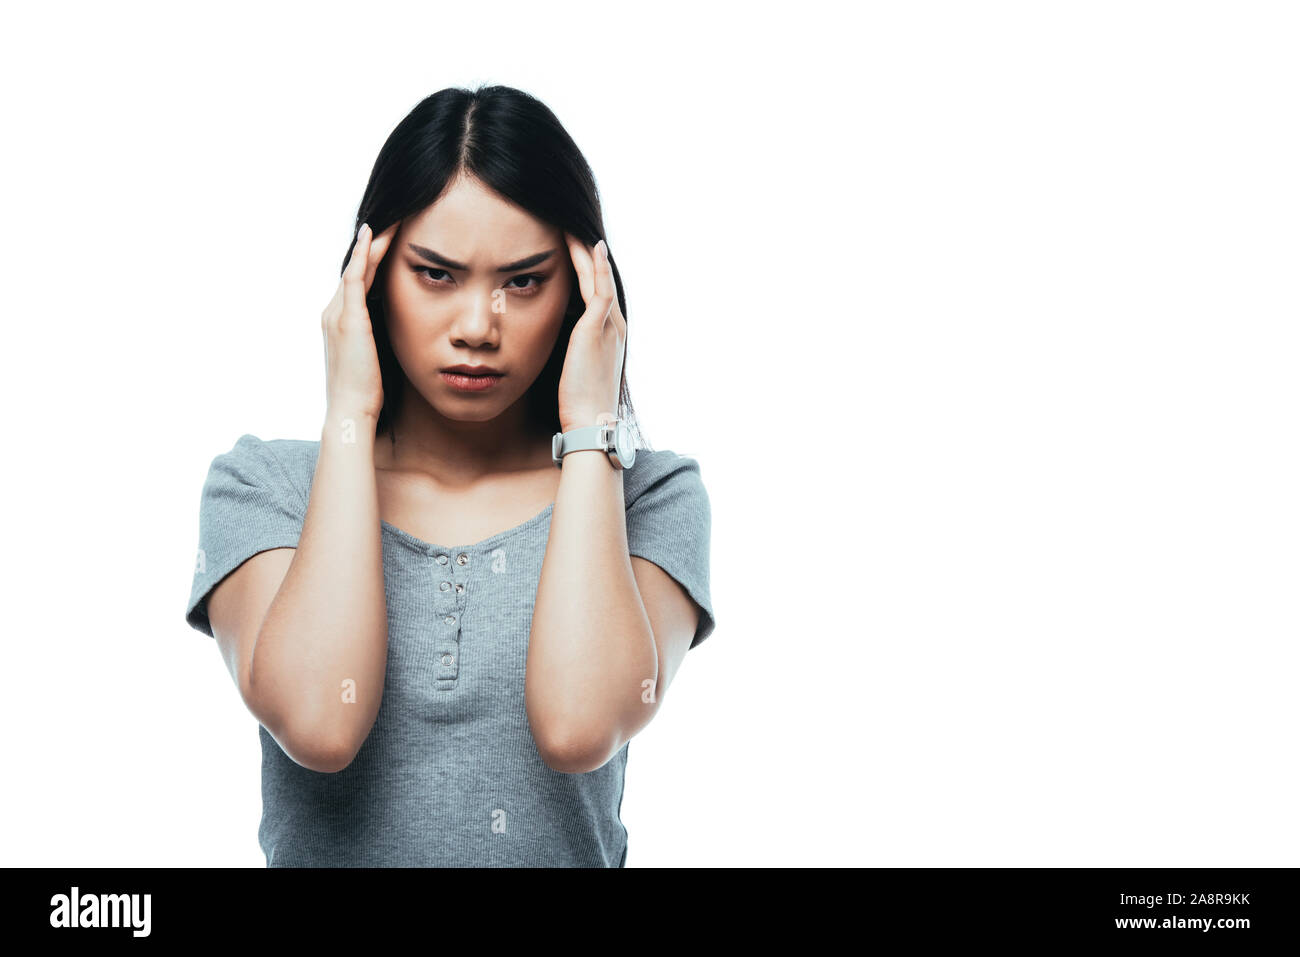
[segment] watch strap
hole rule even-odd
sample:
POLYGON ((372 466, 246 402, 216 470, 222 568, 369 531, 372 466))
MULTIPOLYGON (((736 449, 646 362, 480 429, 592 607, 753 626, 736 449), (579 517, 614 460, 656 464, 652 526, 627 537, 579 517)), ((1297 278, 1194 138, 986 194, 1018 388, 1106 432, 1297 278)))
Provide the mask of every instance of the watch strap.
POLYGON ((556 432, 553 438, 553 463, 560 467, 563 456, 570 452, 582 450, 600 450, 606 452, 612 451, 612 437, 609 426, 603 424, 574 429, 564 433, 556 432))

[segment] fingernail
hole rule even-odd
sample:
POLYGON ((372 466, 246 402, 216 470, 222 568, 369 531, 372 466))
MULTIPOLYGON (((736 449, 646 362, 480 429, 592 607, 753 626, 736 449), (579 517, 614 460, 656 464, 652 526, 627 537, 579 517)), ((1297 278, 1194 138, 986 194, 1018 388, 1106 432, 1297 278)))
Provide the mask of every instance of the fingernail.
POLYGON ((367 224, 363 222, 359 228, 357 234, 357 239, 359 240, 364 232, 367 228, 367 224))
POLYGON ((607 260, 608 258, 608 249, 607 244, 603 238, 599 242, 599 250, 602 257, 607 260))

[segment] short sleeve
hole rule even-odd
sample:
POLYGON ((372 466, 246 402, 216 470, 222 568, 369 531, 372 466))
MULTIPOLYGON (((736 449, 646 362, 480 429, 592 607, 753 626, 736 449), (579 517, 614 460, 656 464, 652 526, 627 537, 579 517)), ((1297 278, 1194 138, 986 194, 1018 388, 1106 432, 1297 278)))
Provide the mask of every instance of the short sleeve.
POLYGON ((710 505, 697 460, 665 450, 651 453, 638 452, 638 460, 632 467, 632 473, 641 465, 641 457, 646 455, 649 472, 648 482, 626 509, 629 555, 642 557, 659 566, 681 585, 702 610, 690 648, 697 646, 714 631, 715 621, 710 592, 710 549, 711 515, 710 505))
POLYGON ((213 636, 207 612, 207 600, 215 586, 253 555, 275 547, 297 547, 306 507, 301 493, 293 484, 283 465, 263 440, 245 433, 230 450, 213 458, 201 494, 199 518, 199 541, 192 587, 186 611, 186 623, 207 636, 213 636))

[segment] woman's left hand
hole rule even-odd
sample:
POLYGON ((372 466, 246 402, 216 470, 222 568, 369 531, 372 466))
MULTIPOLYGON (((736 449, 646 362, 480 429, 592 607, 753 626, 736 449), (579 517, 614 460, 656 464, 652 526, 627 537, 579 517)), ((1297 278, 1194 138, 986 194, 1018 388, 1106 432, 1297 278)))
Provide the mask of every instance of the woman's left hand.
POLYGON ((565 237, 578 278, 586 309, 574 327, 567 350, 558 389, 558 406, 562 432, 593 425, 602 414, 617 415, 626 336, 626 323, 618 304, 612 268, 605 252, 606 245, 603 239, 591 249, 566 231, 565 237))

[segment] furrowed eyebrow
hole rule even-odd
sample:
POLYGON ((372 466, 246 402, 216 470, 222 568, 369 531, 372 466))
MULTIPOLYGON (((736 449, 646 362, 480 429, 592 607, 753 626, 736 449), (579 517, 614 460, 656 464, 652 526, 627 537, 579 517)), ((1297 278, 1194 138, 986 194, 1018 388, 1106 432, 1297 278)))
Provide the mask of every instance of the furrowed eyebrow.
MULTIPOLYGON (((468 271, 468 266, 450 259, 432 250, 413 243, 408 243, 408 247, 415 253, 422 258, 444 268, 464 271, 468 271)), ((558 250, 553 249, 538 253, 499 267, 496 271, 502 273, 530 268, 543 262, 555 254, 558 250)))

